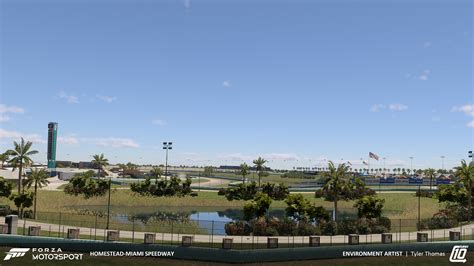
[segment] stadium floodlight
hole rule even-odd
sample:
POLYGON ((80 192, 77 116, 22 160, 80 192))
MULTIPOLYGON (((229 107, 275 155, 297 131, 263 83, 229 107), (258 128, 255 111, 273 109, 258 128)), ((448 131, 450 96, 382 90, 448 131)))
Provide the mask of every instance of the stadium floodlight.
POLYGON ((165 180, 167 180, 167 176, 168 174, 167 170, 168 166, 168 150, 171 150, 172 148, 172 142, 163 142, 163 149, 167 150, 166 151, 166 155, 165 168, 165 180))

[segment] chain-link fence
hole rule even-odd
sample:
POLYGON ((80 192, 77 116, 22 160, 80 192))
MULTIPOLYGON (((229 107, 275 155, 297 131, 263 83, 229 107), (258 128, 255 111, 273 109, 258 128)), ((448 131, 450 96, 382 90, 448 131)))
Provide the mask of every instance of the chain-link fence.
POLYGON ((193 220, 188 217, 161 217, 114 215, 110 217, 107 224, 107 215, 95 214, 53 213, 38 212, 36 219, 26 218, 19 220, 18 233, 25 235, 31 234, 29 227, 40 227, 39 236, 67 238, 69 229, 79 229, 79 238, 94 240, 107 240, 108 231, 119 231, 118 241, 137 243, 144 243, 145 234, 153 234, 154 243, 170 245, 183 245, 183 236, 195 246, 214 248, 221 248, 225 239, 232 239, 232 249, 255 249, 268 247, 268 238, 278 238, 278 247, 305 247, 309 245, 311 236, 318 236, 318 245, 325 246, 355 244, 350 241, 352 234, 356 234, 358 244, 382 244, 382 233, 389 234, 391 243, 402 243, 422 241, 446 241, 454 238, 461 240, 474 239, 474 225, 465 222, 455 224, 452 228, 430 229, 417 230, 418 221, 413 219, 392 219, 381 224, 377 221, 360 219, 353 220, 347 219, 338 221, 336 230, 320 230, 318 224, 310 224, 318 230, 302 231, 297 222, 291 223, 297 227, 282 233, 272 229, 269 223, 263 230, 255 224, 251 225, 242 235, 229 235, 225 225, 230 222, 202 220, 193 220))

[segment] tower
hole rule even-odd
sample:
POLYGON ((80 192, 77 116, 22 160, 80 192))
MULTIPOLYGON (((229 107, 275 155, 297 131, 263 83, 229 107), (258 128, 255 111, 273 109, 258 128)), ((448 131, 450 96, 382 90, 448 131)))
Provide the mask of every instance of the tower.
POLYGON ((50 122, 48 125, 48 142, 47 151, 48 169, 52 169, 56 168, 56 156, 57 136, 57 130, 58 124, 55 122, 50 122))

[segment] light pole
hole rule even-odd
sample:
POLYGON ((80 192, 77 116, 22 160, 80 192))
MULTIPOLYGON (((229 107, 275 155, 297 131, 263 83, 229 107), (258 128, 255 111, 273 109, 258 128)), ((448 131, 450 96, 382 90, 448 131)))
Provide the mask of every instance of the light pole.
POLYGON ((473 151, 469 151, 468 153, 468 157, 471 158, 471 161, 474 162, 473 151))
POLYGON ((163 149, 167 150, 166 151, 166 155, 165 170, 165 180, 167 180, 167 176, 168 174, 167 170, 168 164, 168 150, 171 150, 172 148, 172 142, 163 142, 163 149))
POLYGON ((383 157, 383 171, 385 177, 386 171, 386 157, 383 157))
POLYGON ((443 171, 444 173, 444 162, 445 156, 440 156, 440 157, 442 161, 442 168, 441 168, 443 171))

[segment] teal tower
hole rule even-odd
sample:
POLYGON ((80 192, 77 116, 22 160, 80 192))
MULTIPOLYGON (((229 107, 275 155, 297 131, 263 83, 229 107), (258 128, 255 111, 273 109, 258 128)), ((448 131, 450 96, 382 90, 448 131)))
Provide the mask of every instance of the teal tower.
POLYGON ((57 133, 58 123, 54 122, 50 122, 48 125, 48 142, 47 151, 48 169, 52 169, 56 168, 56 157, 57 137, 57 133))

